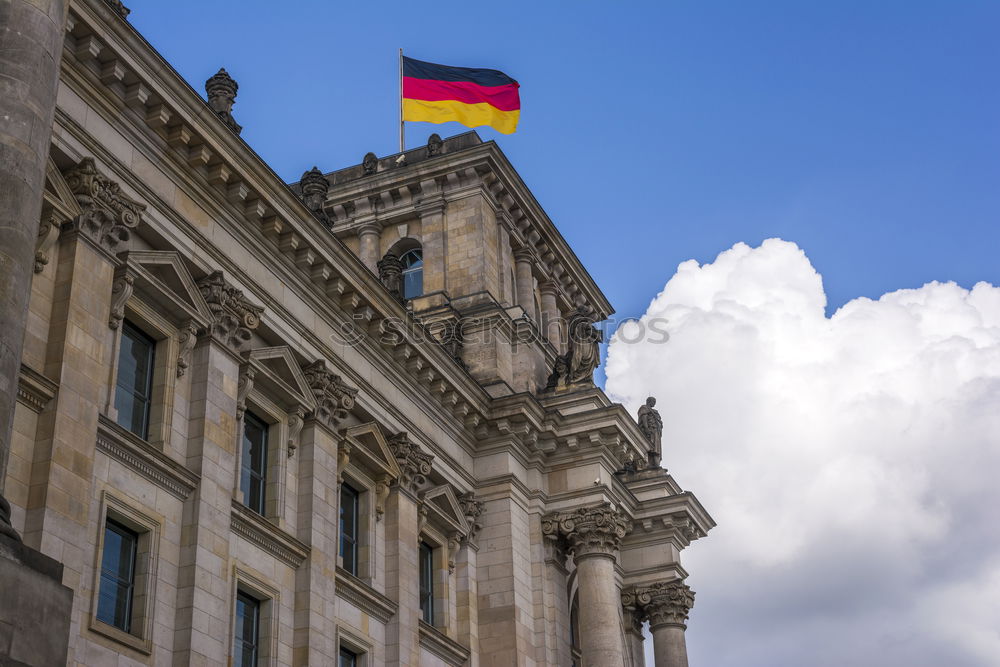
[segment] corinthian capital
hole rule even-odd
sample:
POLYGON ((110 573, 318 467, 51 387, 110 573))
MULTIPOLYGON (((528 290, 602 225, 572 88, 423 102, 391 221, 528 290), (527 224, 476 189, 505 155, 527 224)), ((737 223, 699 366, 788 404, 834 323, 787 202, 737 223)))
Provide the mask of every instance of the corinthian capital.
POLYGON ((679 580, 660 582, 649 586, 629 588, 622 593, 622 603, 625 608, 632 609, 650 621, 650 627, 653 628, 664 625, 673 625, 685 627, 689 612, 693 606, 695 594, 686 584, 679 580))
POLYGON ((427 477, 431 473, 433 456, 422 451, 419 445, 410 441, 406 432, 399 432, 388 440, 389 449, 394 455, 401 471, 401 475, 398 481, 400 487, 410 492, 414 493, 426 483, 427 477))
POLYGON ((253 330, 259 326, 264 309, 249 302, 242 291, 227 283, 221 271, 216 271, 198 282, 198 286, 212 313, 212 323, 209 330, 212 336, 235 352, 241 355, 249 349, 253 330))
POLYGON ((302 368, 307 383, 312 391, 317 405, 315 412, 316 419, 328 427, 335 430, 353 407, 358 390, 347 385, 340 376, 329 370, 322 358, 302 368))
POLYGON ((65 174, 66 182, 83 211, 71 224, 113 254, 121 250, 130 239, 131 231, 139 225, 145 206, 133 200, 122 192, 119 184, 102 175, 97 169, 93 158, 88 158, 82 160, 65 174))
POLYGON ((572 552, 576 560, 589 555, 600 555, 613 556, 620 546, 622 540, 631 530, 632 524, 624 515, 614 509, 607 503, 598 506, 581 508, 565 513, 552 513, 542 518, 542 534, 549 538, 564 541, 572 552))

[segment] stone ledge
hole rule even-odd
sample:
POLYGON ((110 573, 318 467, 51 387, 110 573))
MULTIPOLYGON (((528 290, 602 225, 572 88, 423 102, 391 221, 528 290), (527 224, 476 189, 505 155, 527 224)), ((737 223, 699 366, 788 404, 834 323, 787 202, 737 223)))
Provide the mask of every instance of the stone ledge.
POLYGON ((250 510, 234 499, 232 503, 231 528, 235 533, 256 546, 294 568, 298 568, 310 554, 310 547, 289 534, 283 531, 263 517, 250 510))
POLYGON ((41 373, 22 363, 20 368, 20 372, 17 393, 17 400, 36 413, 40 413, 54 397, 58 390, 58 384, 46 377, 41 373))
POLYGON ((337 596, 354 605, 362 611, 372 616, 381 623, 386 623, 397 613, 398 605, 390 599, 380 593, 360 579, 351 574, 339 566, 336 571, 336 584, 335 591, 337 596))
POLYGON ((197 474, 170 458, 162 452, 110 420, 105 415, 99 415, 97 441, 97 449, 130 468, 180 500, 185 500, 198 485, 200 479, 197 474))
POLYGON ((22 542, 13 539, 4 535, 0 535, 0 558, 4 558, 17 563, 53 580, 61 584, 62 580, 63 564, 56 560, 44 554, 29 547, 22 542))
POLYGON ((420 619, 419 625, 420 645, 447 663, 454 666, 465 665, 471 654, 470 649, 450 638, 441 631, 420 619))

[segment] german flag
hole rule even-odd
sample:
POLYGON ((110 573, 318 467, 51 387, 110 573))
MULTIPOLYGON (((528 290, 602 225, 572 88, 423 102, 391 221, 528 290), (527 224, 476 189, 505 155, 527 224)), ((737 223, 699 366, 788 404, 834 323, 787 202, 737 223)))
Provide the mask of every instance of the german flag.
POLYGON ((508 134, 515 132, 519 117, 520 104, 517 81, 497 70, 445 66, 403 57, 402 101, 403 109, 402 120, 440 123, 456 121, 469 127, 490 126, 501 133, 508 134))

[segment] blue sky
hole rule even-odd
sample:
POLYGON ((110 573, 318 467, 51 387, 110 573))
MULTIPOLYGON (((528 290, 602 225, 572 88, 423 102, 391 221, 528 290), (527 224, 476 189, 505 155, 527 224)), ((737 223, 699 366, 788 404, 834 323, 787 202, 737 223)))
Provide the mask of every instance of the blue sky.
MULTIPOLYGON (((995 252, 1000 234, 1000 86, 996 86, 1000 3, 927 1, 605 2, 460 3, 202 2, 141 3, 133 0, 131 22, 197 90, 222 65, 241 84, 235 112, 249 144, 289 181, 315 164, 327 171, 358 162, 367 151, 390 155, 397 148, 397 49, 434 63, 501 68, 521 82, 522 120, 518 133, 505 137, 483 128, 480 135, 498 142, 622 315, 640 315, 682 260, 708 261, 739 240, 752 245, 774 235, 800 244, 824 277, 830 305, 936 280, 1000 282, 995 252)), ((419 145, 435 129, 446 137, 464 131, 460 125, 408 124, 408 146, 419 145)))

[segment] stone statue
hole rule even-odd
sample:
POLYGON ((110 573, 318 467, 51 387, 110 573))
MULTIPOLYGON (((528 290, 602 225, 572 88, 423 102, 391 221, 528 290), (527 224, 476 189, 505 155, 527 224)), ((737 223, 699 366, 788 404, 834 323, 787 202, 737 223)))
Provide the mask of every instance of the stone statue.
POLYGON ((232 109, 237 95, 238 85, 236 81, 231 78, 223 67, 218 72, 205 82, 205 87, 209 105, 213 110, 228 127, 237 134, 241 133, 242 127, 235 120, 232 114, 232 109))
POLYGON ((600 363, 600 345, 603 335, 594 325, 595 320, 591 311, 585 306, 580 306, 571 314, 569 322, 568 351, 557 359, 552 373, 547 380, 546 391, 578 385, 592 385, 594 371, 600 363))
POLYGON ((362 164, 365 175, 371 175, 376 173, 378 165, 378 158, 373 152, 369 152, 364 156, 362 164))
POLYGON ((428 139, 427 145, 428 157, 433 157, 442 153, 443 143, 441 136, 434 132, 428 139))
POLYGON ((386 289, 400 302, 404 301, 403 294, 402 265, 399 256, 390 251, 381 260, 377 262, 379 277, 386 289))
POLYGON ((654 407, 657 400, 653 397, 648 397, 644 405, 639 408, 637 419, 639 427, 649 443, 649 467, 656 467, 660 465, 662 450, 661 442, 663 423, 658 411, 654 407))
POLYGON ((300 187, 304 204, 325 226, 330 227, 331 222, 324 208, 325 199, 329 189, 329 183, 321 171, 315 165, 311 170, 304 173, 300 180, 300 187))

